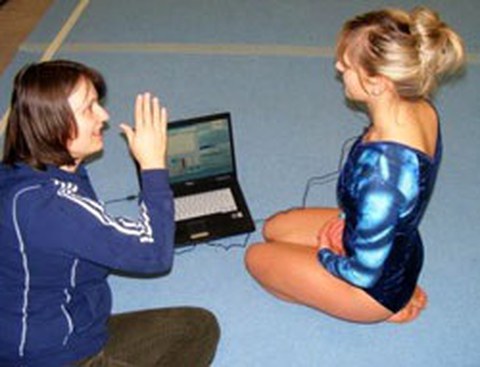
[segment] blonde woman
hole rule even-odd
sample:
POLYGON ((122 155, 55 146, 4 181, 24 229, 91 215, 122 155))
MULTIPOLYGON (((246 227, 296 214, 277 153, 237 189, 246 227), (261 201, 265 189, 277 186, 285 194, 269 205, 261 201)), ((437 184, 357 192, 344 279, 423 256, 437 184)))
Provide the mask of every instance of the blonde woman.
POLYGON ((383 321, 406 322, 415 319, 427 302, 426 295, 417 284, 423 261, 423 247, 418 227, 431 196, 442 154, 442 143, 438 115, 429 98, 442 78, 459 70, 464 62, 464 47, 461 38, 429 8, 417 8, 410 12, 396 9, 379 10, 360 15, 346 22, 339 36, 336 55, 336 69, 343 79, 346 98, 365 105, 371 124, 352 146, 338 181, 337 192, 339 208, 312 208, 294 209, 276 214, 267 221, 264 228, 265 242, 250 245, 245 258, 247 268, 253 277, 269 292, 281 299, 312 307, 335 317, 355 322, 370 323, 383 321))

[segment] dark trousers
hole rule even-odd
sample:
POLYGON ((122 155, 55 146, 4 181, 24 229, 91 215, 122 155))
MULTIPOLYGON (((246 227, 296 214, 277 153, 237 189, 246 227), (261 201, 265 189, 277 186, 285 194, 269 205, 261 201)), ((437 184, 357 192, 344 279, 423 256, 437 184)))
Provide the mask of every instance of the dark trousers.
POLYGON ((80 362, 77 366, 86 367, 153 367, 157 366, 194 367, 210 366, 214 356, 220 335, 220 328, 214 315, 206 310, 198 308, 183 307, 181 308, 173 308, 149 310, 120 314, 112 316, 109 321, 110 338, 101 352, 80 362))

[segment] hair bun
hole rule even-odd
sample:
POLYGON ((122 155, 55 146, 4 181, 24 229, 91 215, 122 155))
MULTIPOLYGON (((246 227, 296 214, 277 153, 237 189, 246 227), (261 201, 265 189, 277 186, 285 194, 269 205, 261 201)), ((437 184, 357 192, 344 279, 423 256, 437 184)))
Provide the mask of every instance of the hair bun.
POLYGON ((337 43, 337 59, 342 60, 348 55, 349 62, 370 76, 382 75, 387 77, 393 82, 398 95, 404 98, 425 98, 433 93, 443 76, 451 75, 464 64, 465 56, 463 42, 459 35, 440 19, 436 12, 425 7, 419 7, 408 13, 402 9, 388 8, 370 12, 352 18, 344 24, 337 43))
POLYGON ((462 66, 465 60, 465 55, 463 41, 447 24, 443 22, 435 11, 425 7, 417 7, 410 14, 412 22, 411 31, 417 38, 420 63, 423 67, 426 74, 440 76, 452 73, 462 66))

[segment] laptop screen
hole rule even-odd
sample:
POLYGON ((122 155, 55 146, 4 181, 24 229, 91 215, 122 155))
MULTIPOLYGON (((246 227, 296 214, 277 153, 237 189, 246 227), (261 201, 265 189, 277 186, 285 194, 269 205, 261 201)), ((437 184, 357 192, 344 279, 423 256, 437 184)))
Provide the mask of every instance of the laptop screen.
POLYGON ((201 179, 220 175, 230 173, 234 170, 234 165, 232 153, 232 146, 229 119, 229 114, 219 114, 215 115, 202 117, 170 123, 168 127, 168 165, 170 177, 170 183, 176 183, 201 179))

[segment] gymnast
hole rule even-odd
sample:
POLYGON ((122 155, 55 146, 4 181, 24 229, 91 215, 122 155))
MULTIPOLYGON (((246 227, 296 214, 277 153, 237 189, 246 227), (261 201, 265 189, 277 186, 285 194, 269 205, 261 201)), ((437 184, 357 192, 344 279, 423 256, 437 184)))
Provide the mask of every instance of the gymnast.
POLYGON ((250 245, 245 254, 246 268, 263 288, 280 299, 308 306, 338 318, 359 323, 371 323, 385 321, 401 323, 415 319, 427 303, 427 295, 417 284, 423 261, 423 246, 418 228, 431 196, 442 154, 442 141, 438 115, 431 101, 431 97, 439 83, 460 70, 465 60, 463 40, 429 8, 419 7, 409 12, 398 9, 386 9, 365 13, 347 21, 340 32, 336 48, 336 69, 342 78, 347 100, 363 105, 371 123, 352 146, 337 181, 337 194, 338 208, 298 208, 278 213, 267 220, 263 229, 264 242, 250 245))

